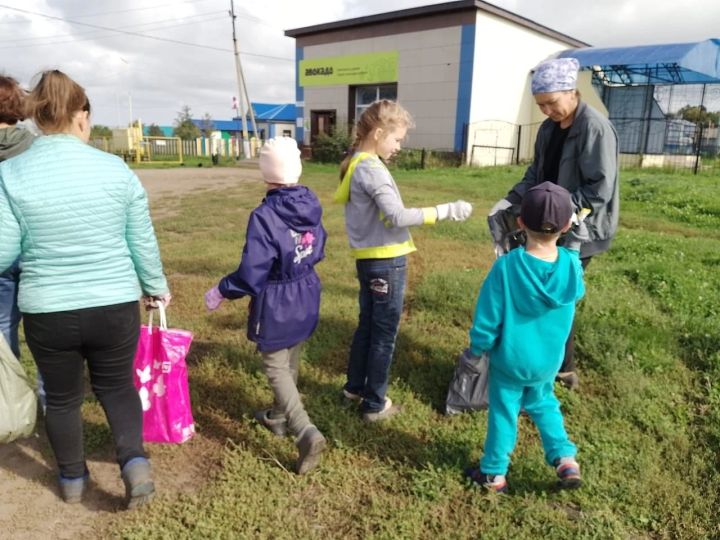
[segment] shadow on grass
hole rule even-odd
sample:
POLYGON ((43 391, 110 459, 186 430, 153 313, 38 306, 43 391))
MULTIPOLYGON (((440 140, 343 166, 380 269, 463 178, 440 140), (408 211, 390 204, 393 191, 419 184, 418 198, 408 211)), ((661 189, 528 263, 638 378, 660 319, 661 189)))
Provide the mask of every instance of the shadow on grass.
MULTIPOLYGON (((443 347, 420 342, 404 332, 401 324, 390 370, 390 381, 398 380, 410 389, 419 400, 427 404, 439 413, 443 413, 448 387, 453 375, 456 357, 462 348, 459 343, 457 350, 449 350, 443 347)), ((320 322, 314 334, 305 347, 305 355, 309 363, 331 376, 337 377, 345 375, 350 345, 356 325, 345 319, 325 317, 320 322)))
MULTIPOLYGON (((348 449, 352 453, 359 453, 389 462, 401 462, 413 468, 421 468, 431 464, 436 467, 464 467, 469 463, 472 453, 477 451, 477 441, 468 442, 442 430, 428 428, 431 423, 437 428, 438 412, 442 410, 448 385, 453 373, 453 364, 434 362, 439 350, 401 334, 391 370, 391 380, 405 392, 409 390, 415 399, 430 406, 433 411, 407 403, 405 413, 386 422, 366 424, 357 408, 347 408, 341 401, 341 388, 346 367, 348 348, 355 326, 346 319, 327 317, 322 319, 315 333, 305 345, 302 362, 320 372, 316 377, 308 376, 308 369, 301 366, 299 387, 303 395, 303 402, 312 420, 326 436, 331 447, 348 449), (431 414, 430 422, 420 416, 431 414)), ((262 372, 260 355, 229 344, 209 341, 196 341, 187 360, 196 369, 191 382, 195 419, 202 434, 224 444, 229 440, 241 444, 259 457, 268 453, 270 448, 279 452, 278 462, 290 469, 295 458, 295 447, 288 444, 283 446, 253 420, 254 411, 268 406, 267 382, 262 372), (215 363, 220 358, 221 368, 203 367, 204 362, 215 363)), ((216 321, 221 327, 226 323, 216 321)))

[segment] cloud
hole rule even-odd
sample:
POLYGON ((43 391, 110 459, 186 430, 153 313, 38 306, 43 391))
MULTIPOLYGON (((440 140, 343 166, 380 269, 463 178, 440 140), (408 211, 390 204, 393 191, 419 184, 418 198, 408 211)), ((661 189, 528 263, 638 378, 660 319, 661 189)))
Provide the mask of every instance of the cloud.
MULTIPOLYGON (((97 0, 91 3, 81 0, 0 0, 0 69, 29 85, 34 74, 44 69, 60 68, 86 88, 93 102, 94 122, 110 125, 127 122, 131 111, 146 123, 171 124, 179 110, 187 104, 198 118, 206 112, 218 120, 232 117, 231 99, 238 94, 233 54, 228 0, 97 0), (141 37, 133 33, 146 34, 176 43, 141 37)), ((590 0, 497 0, 494 4, 583 41, 602 46, 694 41, 718 36, 720 25, 720 4, 715 0, 694 0, 691 9, 679 2, 666 0, 607 0, 601 3, 590 0)), ((336 0, 269 0, 251 3, 235 2, 238 45, 252 102, 293 102, 295 91, 294 73, 295 39, 284 37, 285 30, 429 4, 439 2, 431 0, 336 0)))

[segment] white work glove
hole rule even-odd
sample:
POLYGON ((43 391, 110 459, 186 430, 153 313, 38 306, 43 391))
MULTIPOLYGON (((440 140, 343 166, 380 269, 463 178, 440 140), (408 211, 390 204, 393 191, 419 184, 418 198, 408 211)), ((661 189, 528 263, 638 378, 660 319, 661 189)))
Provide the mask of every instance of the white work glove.
POLYGON ((436 208, 438 221, 449 219, 452 221, 463 221, 470 217, 472 210, 472 205, 462 200, 459 200, 454 202, 437 205, 436 208))
POLYGON ((218 287, 214 286, 205 293, 204 297, 207 310, 211 312, 217 309, 220 305, 225 299, 220 292, 218 287))
POLYGON ((159 295, 143 296, 142 300, 146 310, 156 309, 158 307, 157 304, 159 302, 163 303, 164 307, 167 308, 171 302, 172 296, 169 292, 159 295))
POLYGON ((579 251, 583 243, 591 242, 585 219, 590 213, 590 209, 581 209, 581 210, 573 214, 571 218, 572 227, 568 232, 563 245, 568 249, 579 251))
POLYGON ((499 212, 511 207, 513 203, 504 198, 499 201, 493 206, 488 214, 488 217, 492 216, 499 212))

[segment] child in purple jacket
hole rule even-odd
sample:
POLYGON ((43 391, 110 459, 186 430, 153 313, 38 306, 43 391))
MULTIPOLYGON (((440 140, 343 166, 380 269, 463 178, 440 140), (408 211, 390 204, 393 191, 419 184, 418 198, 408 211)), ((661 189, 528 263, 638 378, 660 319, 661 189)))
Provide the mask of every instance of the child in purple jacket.
POLYGON ((259 166, 269 189, 261 204, 250 214, 241 261, 237 270, 221 279, 219 284, 205 293, 206 309, 214 311, 224 299, 236 299, 247 295, 251 297, 247 333, 248 339, 255 342, 263 358, 263 367, 274 393, 274 402, 271 408, 256 412, 255 417, 259 423, 277 435, 284 436, 288 431, 295 436, 299 454, 295 469, 298 474, 306 473, 316 466, 327 441, 309 418, 303 406, 296 386, 302 345, 311 335, 318 323, 321 285, 314 266, 323 259, 326 234, 321 221, 322 209, 316 195, 307 187, 297 184, 302 171, 300 152, 294 139, 282 137, 267 140, 260 152, 259 166))

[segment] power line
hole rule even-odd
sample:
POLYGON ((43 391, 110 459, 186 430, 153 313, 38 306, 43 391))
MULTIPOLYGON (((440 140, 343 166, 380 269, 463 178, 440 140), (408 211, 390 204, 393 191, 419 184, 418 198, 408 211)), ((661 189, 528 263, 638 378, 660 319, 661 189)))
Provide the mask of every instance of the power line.
MULTIPOLYGON (((213 46, 197 44, 173 39, 149 35, 138 32, 126 31, 108 27, 75 21, 68 19, 22 9, 0 4, 0 8, 4 8, 8 10, 46 18, 63 22, 126 35, 130 35, 138 37, 182 45, 198 48, 218 51, 223 52, 233 52, 232 50, 213 46)), ((250 53, 244 53, 245 55, 290 61, 295 61, 291 58, 280 57, 250 53)))
POLYGON ((123 13, 150 10, 170 6, 175 7, 179 4, 189 4, 210 1, 208 0, 185 0, 171 3, 149 6, 137 8, 133 8, 103 12, 93 13, 89 14, 75 15, 72 17, 81 18, 97 17, 111 14, 123 13))
MULTIPOLYGON (((47 36, 40 36, 16 39, 1 40, 0 44, 11 43, 16 44, 20 42, 30 41, 47 40, 58 38, 66 38, 80 36, 87 36, 90 38, 103 35, 94 29, 89 31, 74 33, 66 33, 47 36)), ((147 28, 142 29, 145 31, 151 31, 159 29, 163 29, 190 24, 187 22, 177 22, 180 21, 187 21, 188 17, 181 19, 167 19, 156 21, 119 26, 118 29, 138 29, 157 24, 162 24, 170 22, 176 22, 176 24, 147 28)), ((220 17, 205 19, 201 21, 194 21, 194 20, 211 15, 222 13, 222 18, 225 18, 225 11, 214 11, 193 15, 190 23, 195 22, 207 22, 214 20, 220 17)), ((51 42, 40 44, 42 45, 58 43, 65 43, 63 42, 51 42)), ((21 47, 33 46, 33 43, 29 45, 17 45, 21 47)), ((85 38, 75 40, 79 41, 85 38)))
POLYGON ((143 34, 138 32, 125 31, 113 28, 76 21, 64 18, 12 7, 6 5, 0 4, 0 8, 45 18, 92 28, 102 30, 128 35, 163 41, 189 46, 213 50, 217 50, 223 52, 232 52, 231 50, 205 45, 196 44, 187 42, 143 34))
MULTIPOLYGON (((31 48, 73 43, 84 41, 110 39, 118 36, 106 34, 101 35, 96 34, 83 38, 68 39, 60 41, 52 41, 45 43, 37 43, 21 45, 13 45, 0 47, 0 50, 7 49, 12 49, 31 48)), ((226 17, 224 16, 217 16, 205 19, 201 21, 194 21, 162 26, 151 29, 153 30, 159 29, 160 30, 180 27, 201 22, 211 22, 217 20, 223 19, 226 17)))

